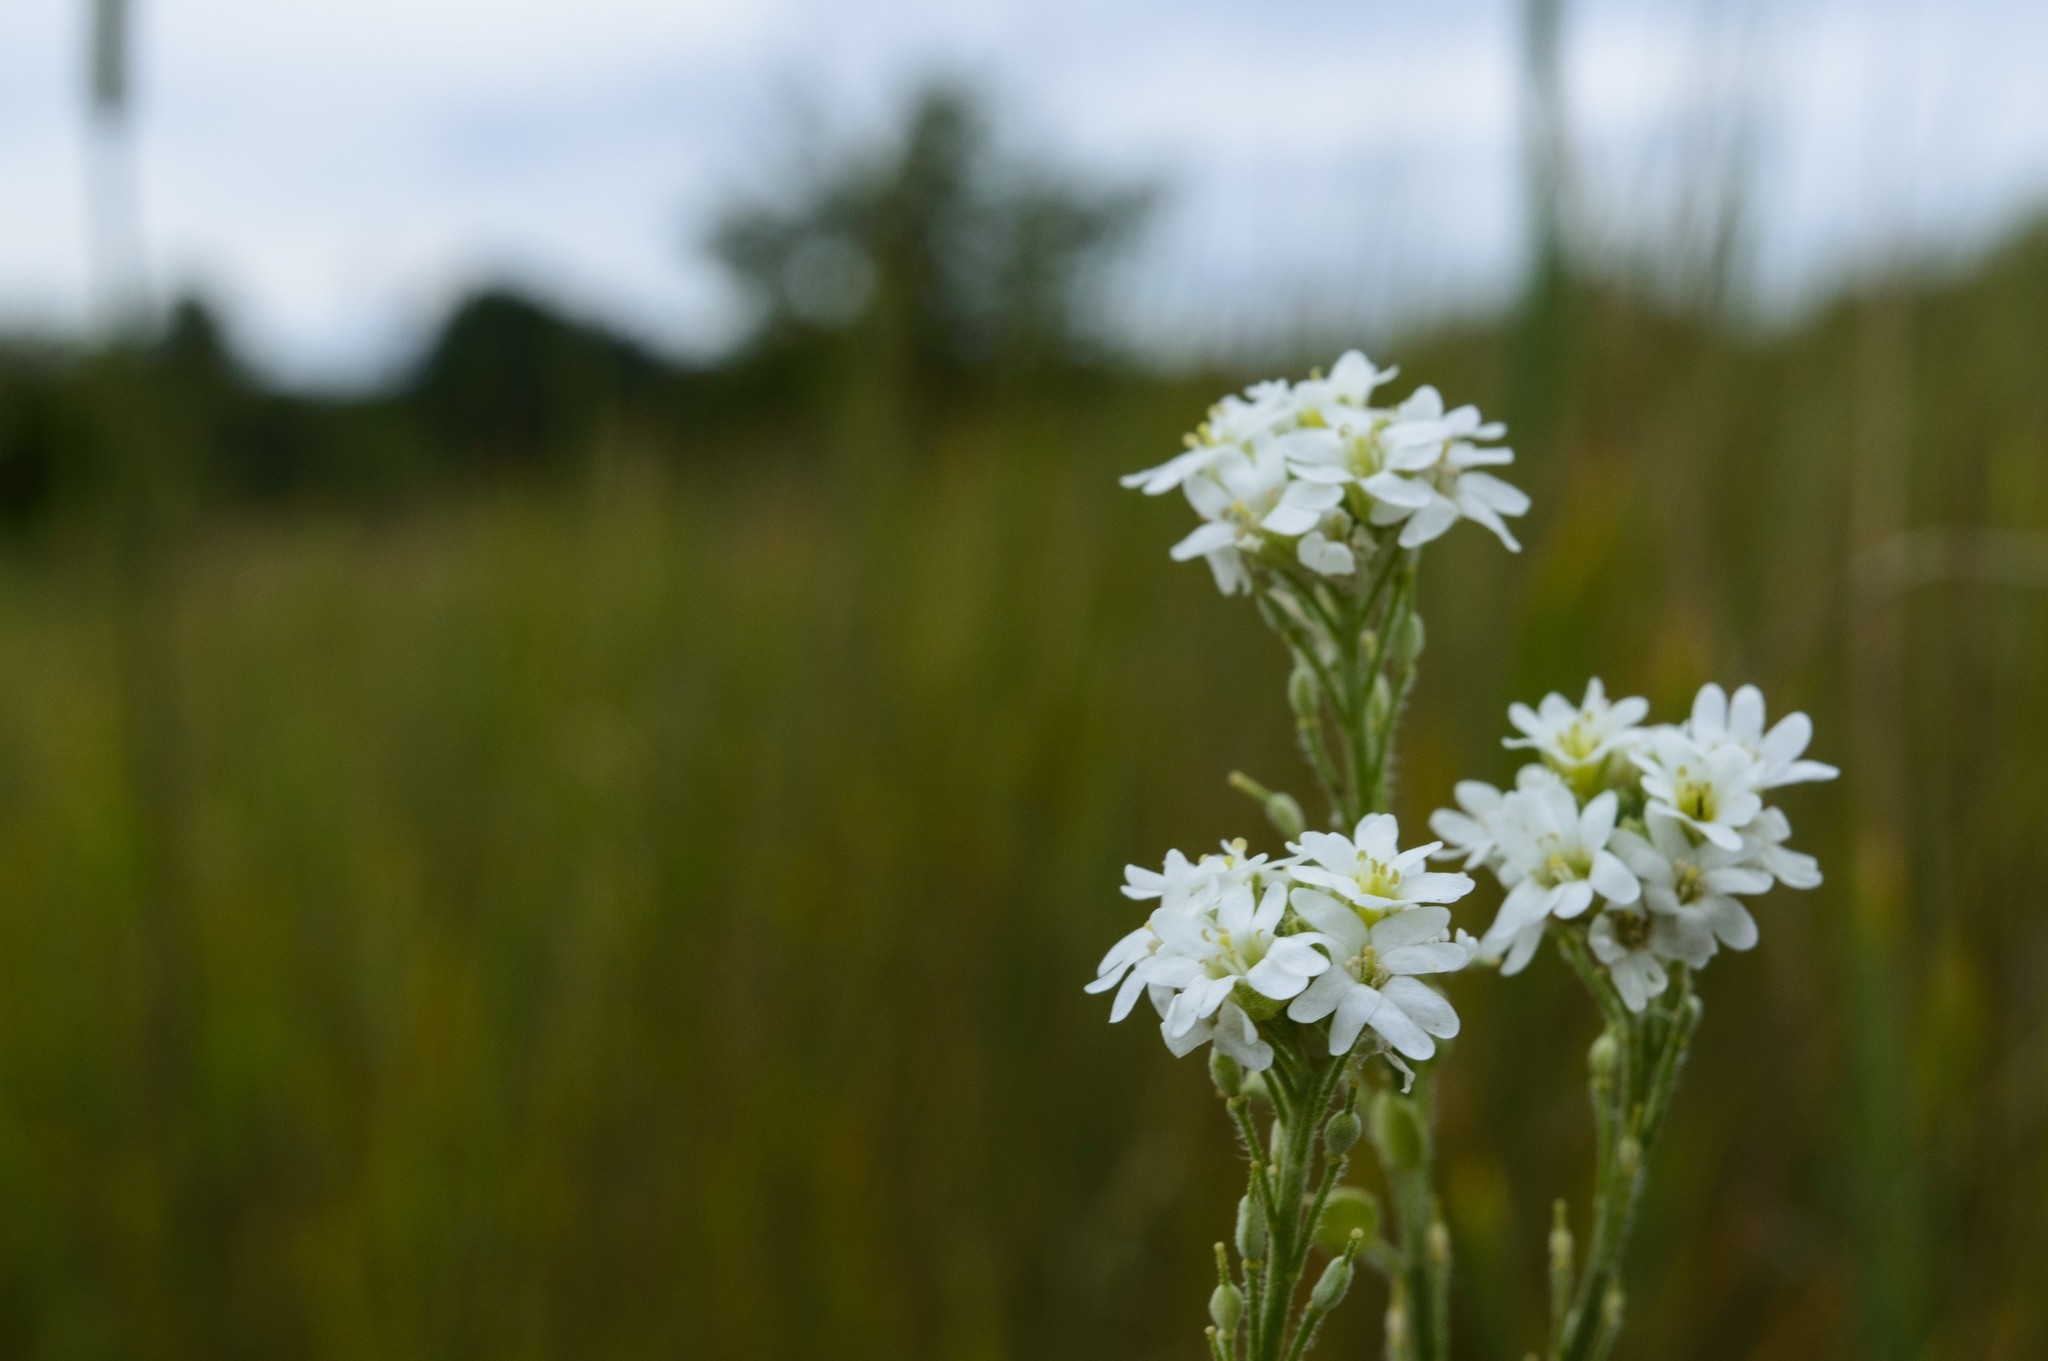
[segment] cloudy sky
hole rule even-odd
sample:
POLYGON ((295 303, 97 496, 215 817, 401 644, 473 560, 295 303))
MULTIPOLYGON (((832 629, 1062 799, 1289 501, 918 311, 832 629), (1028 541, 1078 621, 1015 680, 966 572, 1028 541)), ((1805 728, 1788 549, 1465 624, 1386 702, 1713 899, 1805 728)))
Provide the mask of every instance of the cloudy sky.
MULTIPOLYGON (((158 298, 195 287, 224 303, 241 346, 280 376, 307 383, 357 383, 399 364, 452 296, 482 280, 510 279, 683 353, 729 342, 744 317, 696 243, 718 206, 768 185, 797 152, 880 136, 920 75, 959 72, 989 88, 1013 141, 1105 179, 1163 184, 1166 204, 1118 288, 1119 325, 1159 346, 1231 346, 1311 320, 1407 317, 1419 309, 1486 304, 1512 287, 1519 251, 1517 0, 1244 0, 138 0, 141 213, 149 286, 158 298)), ((1883 258, 1965 251, 2048 205, 2048 6, 2019 0, 1568 0, 1568 96, 1586 236, 1613 249, 1667 238, 1714 165, 1741 164, 1756 287, 1782 305, 1883 258)), ((90 315, 82 104, 84 0, 10 0, 0 8, 0 329, 78 330, 90 315)))

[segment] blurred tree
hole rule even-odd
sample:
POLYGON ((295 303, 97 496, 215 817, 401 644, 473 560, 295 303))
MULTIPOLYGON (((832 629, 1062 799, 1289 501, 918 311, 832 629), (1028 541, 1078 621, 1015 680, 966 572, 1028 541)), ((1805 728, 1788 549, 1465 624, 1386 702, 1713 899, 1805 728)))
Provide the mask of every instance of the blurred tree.
POLYGON ((976 97, 956 85, 927 87, 912 103, 902 132, 884 152, 847 156, 798 183, 781 203, 748 205, 729 214, 712 234, 713 250, 744 287, 759 316, 746 356, 782 368, 852 340, 872 358, 895 357, 908 365, 902 379, 924 394, 1101 359, 1103 350, 1085 304, 1088 283, 1141 222, 1152 198, 1148 189, 1088 187, 1061 172, 1004 154, 976 97))
POLYGON ((504 290, 490 290, 464 301, 451 315, 404 390, 405 397, 417 403, 431 436, 457 459, 474 469, 511 468, 540 469, 583 457, 605 418, 625 406, 648 404, 675 375, 669 366, 637 345, 610 332, 564 318, 532 300, 504 290))

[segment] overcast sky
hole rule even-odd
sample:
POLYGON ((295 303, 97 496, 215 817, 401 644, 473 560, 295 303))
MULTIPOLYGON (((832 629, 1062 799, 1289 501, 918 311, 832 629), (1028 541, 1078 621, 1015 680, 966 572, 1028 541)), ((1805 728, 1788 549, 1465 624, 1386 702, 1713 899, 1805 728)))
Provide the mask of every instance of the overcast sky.
MULTIPOLYGON (((1141 178, 1167 187, 1165 205, 1116 294, 1124 328, 1163 347, 1242 344, 1310 318, 1400 319, 1420 308, 1484 304, 1512 287, 1521 238, 1515 0, 1260 0, 1014 0, 138 0, 143 235, 152 293, 199 288, 225 305, 240 345, 279 375, 310 383, 359 382, 399 363, 452 297, 481 280, 510 279, 681 352, 716 349, 744 320, 695 242, 716 207, 770 180, 800 134, 856 142, 886 130, 908 84, 930 71, 965 73, 988 87, 1013 141, 1107 179, 1141 178)), ((2012 0, 1672 0, 1664 4, 1568 1, 1569 102, 1589 234, 1604 241, 1658 240, 1722 134, 1744 129, 1756 278, 1779 300, 1808 293, 1885 254, 1967 250, 2048 204, 2048 5, 2012 0)), ((83 0, 8 0, 0 9, 0 329, 77 330, 89 314, 82 126, 83 0)))

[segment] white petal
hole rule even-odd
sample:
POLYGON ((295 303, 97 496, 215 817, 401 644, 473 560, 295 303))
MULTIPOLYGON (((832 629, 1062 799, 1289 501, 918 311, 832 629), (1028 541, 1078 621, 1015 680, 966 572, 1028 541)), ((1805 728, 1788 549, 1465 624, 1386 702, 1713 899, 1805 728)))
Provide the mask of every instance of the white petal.
POLYGON ((1432 1057, 1436 1047, 1434 1041, 1405 1011, 1382 996, 1367 1018, 1367 1023, 1390 1043, 1396 1051, 1411 1059, 1422 1060, 1432 1057))
POLYGON ((1624 905, 1634 903, 1640 895, 1640 886, 1636 877, 1619 858, 1609 851, 1602 850, 1595 853, 1589 877, 1590 886, 1603 897, 1612 902, 1624 905))
POLYGON ((1440 1038, 1453 1038, 1459 1033, 1460 1025, 1458 1016, 1449 1002, 1431 988, 1411 978, 1391 979, 1383 990, 1385 996, 1399 1006, 1405 1014, 1428 1033, 1440 1038))
POLYGON ((1449 927, 1450 911, 1441 907, 1430 906, 1412 908, 1389 915, 1371 928, 1370 937, 1372 945, 1381 952, 1442 938, 1449 927))
POLYGON ((1414 975, 1459 971, 1470 961, 1467 947, 1445 941, 1400 947, 1380 954, 1380 963, 1395 975, 1414 975))
POLYGON ((1170 549, 1170 557, 1176 561, 1186 561, 1234 544, 1237 532, 1230 524, 1210 522, 1196 528, 1170 549))

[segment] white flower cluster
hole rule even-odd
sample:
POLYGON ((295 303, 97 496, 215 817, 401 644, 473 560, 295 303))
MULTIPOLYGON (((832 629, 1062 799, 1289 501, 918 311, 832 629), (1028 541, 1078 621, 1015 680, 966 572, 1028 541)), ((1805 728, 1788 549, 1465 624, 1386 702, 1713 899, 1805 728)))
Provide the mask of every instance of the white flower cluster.
POLYGON ((1326 377, 1262 382, 1211 407, 1208 421, 1186 438, 1187 450, 1160 466, 1122 478, 1123 484, 1156 496, 1180 487, 1204 523, 1170 550, 1176 561, 1204 556, 1224 594, 1251 590, 1247 556, 1286 555, 1321 577, 1350 578, 1369 547, 1365 528, 1399 525, 1398 545, 1412 549, 1439 537, 1462 517, 1487 526, 1511 550, 1520 550, 1503 517, 1523 515, 1530 505, 1525 493, 1481 469, 1513 462, 1511 449, 1485 446, 1505 432, 1469 405, 1447 411, 1436 388, 1424 385, 1395 408, 1371 406, 1373 391, 1397 372, 1378 369, 1356 350, 1345 353, 1326 377))
POLYGON ((1649 705, 1637 697, 1610 703, 1596 678, 1578 706, 1553 692, 1536 711, 1517 703, 1509 715, 1520 734, 1505 745, 1534 751, 1540 759, 1522 769, 1508 792, 1471 780, 1456 786, 1457 810, 1438 810, 1430 824, 1448 848, 1438 854, 1492 870, 1508 893, 1497 918, 1479 943, 1479 954, 1515 974, 1529 962, 1552 918, 1575 920, 1598 904, 1586 941, 1628 1006, 1637 1012, 1667 988, 1666 960, 1701 968, 1722 946, 1743 951, 1757 942, 1757 925, 1740 899, 1780 884, 1805 890, 1822 882, 1816 860, 1786 848, 1791 823, 1763 795, 1783 785, 1835 778, 1836 768, 1802 758, 1812 733, 1807 715, 1795 713, 1766 730, 1764 699, 1755 686, 1743 686, 1731 698, 1716 684, 1703 687, 1685 724, 1642 726, 1649 705))
POLYGON ((1459 1021, 1449 1003, 1416 976, 1458 970, 1471 956, 1470 936, 1451 937, 1447 905, 1471 891, 1474 880, 1462 873, 1429 872, 1425 864, 1440 842, 1400 851, 1396 818, 1382 813, 1363 818, 1352 835, 1305 831, 1283 859, 1247 855, 1241 840, 1194 861, 1173 850, 1159 872, 1127 866, 1124 894, 1139 901, 1158 900, 1146 923, 1111 947, 1087 992, 1117 990, 1110 1020, 1123 1020, 1143 990, 1160 1016, 1165 1043, 1180 1056, 1209 1041, 1251 1071, 1269 1067, 1274 1051, 1259 1029, 1282 1015, 1304 1025, 1329 1019, 1329 1053, 1349 1053, 1367 1027, 1397 1053, 1419 1061, 1434 1054, 1436 1039, 1456 1035, 1459 1021))

